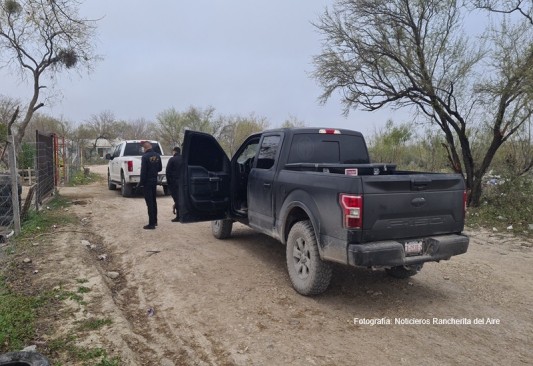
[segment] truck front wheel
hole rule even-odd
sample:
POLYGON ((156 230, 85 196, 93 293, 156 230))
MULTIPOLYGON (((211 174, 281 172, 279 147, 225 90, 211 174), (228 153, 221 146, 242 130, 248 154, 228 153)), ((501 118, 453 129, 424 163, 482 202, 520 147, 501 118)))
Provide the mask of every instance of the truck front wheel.
POLYGON ((401 279, 405 279, 415 275, 422 269, 423 265, 424 264, 417 264, 419 265, 401 266, 397 266, 389 268, 386 268, 386 273, 392 277, 398 278, 401 279))
POLYGON ((111 190, 116 190, 116 184, 112 183, 110 176, 110 174, 108 170, 108 189, 111 190))
POLYGON ((316 295, 325 291, 329 285, 332 274, 331 266, 320 259, 317 242, 313 227, 310 221, 299 221, 291 229, 288 237, 286 249, 286 257, 289 276, 295 290, 302 295, 316 295))
POLYGON ((216 220, 211 222, 212 233, 215 238, 220 239, 225 239, 230 237, 232 229, 233 222, 234 221, 230 220, 225 219, 227 220, 216 220))

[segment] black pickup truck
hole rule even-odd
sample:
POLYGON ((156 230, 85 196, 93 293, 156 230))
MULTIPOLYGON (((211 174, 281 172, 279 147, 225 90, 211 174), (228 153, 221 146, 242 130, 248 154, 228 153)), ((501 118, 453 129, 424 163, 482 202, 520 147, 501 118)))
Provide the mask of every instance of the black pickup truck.
POLYGON ((393 277, 406 278, 417 273, 425 262, 445 260, 467 251, 469 240, 462 232, 464 225, 466 195, 463 177, 457 174, 425 173, 396 170, 393 164, 371 164, 365 141, 361 133, 342 129, 297 128, 271 130, 249 136, 230 160, 220 145, 211 135, 193 131, 186 131, 182 148, 183 160, 181 175, 179 213, 181 223, 212 221, 212 230, 215 237, 222 239, 230 237, 233 222, 238 221, 285 243, 288 273, 295 290, 304 295, 320 294, 327 289, 331 278, 331 262, 373 268, 383 268, 393 277))

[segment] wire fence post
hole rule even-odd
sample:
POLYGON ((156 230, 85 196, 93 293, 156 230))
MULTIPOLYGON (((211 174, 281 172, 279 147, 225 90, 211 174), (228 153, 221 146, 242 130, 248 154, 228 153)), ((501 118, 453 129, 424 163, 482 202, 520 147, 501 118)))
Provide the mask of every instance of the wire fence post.
POLYGON ((20 209, 19 203, 18 184, 18 171, 16 163, 16 156, 14 136, 9 134, 8 139, 9 144, 8 151, 9 165, 10 169, 11 181, 11 191, 12 205, 13 219, 15 235, 17 235, 21 232, 20 209))

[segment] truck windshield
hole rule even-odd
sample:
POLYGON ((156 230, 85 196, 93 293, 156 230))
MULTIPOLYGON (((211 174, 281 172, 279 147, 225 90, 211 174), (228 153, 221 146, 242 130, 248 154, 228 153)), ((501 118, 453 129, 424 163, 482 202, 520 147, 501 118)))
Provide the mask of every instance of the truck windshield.
MULTIPOLYGON (((126 144, 123 156, 139 156, 143 154, 143 150, 141 145, 138 143, 126 143, 126 144)), ((152 143, 152 147, 153 151, 154 151, 161 155, 161 151, 160 147, 158 143, 152 143)))
POLYGON ((319 163, 342 164, 369 164, 369 157, 365 142, 361 136, 349 135, 341 135, 319 134, 307 133, 309 134, 298 134, 293 136, 288 163, 319 163))

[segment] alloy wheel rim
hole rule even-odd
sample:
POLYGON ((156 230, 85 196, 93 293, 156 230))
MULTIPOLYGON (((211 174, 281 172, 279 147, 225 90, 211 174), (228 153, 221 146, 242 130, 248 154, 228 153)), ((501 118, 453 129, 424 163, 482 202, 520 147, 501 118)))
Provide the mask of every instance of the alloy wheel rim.
POLYGON ((293 248, 293 260, 297 275, 299 278, 304 280, 308 278, 310 270, 311 258, 309 247, 304 238, 300 237, 296 239, 296 244, 293 248))

